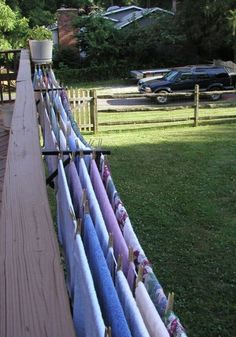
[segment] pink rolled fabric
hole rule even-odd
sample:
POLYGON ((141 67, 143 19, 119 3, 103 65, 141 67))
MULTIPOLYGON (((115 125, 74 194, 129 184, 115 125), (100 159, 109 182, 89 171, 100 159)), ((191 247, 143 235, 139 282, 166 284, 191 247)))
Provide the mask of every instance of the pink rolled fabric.
POLYGON ((99 205, 106 225, 108 232, 113 234, 114 249, 116 260, 120 254, 122 256, 123 273, 127 276, 128 271, 128 248, 126 244, 123 236, 121 232, 114 213, 110 203, 105 189, 98 170, 95 160, 91 161, 90 175, 92 183, 99 205))

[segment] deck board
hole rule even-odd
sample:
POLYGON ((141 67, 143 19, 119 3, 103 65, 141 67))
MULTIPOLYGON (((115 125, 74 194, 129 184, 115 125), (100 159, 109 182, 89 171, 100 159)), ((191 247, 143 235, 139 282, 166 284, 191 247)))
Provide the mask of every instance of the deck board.
POLYGON ((1 216, 2 196, 3 183, 4 179, 5 169, 6 163, 6 159, 8 147, 9 135, 9 131, 5 130, 3 123, 3 118, 2 113, 3 107, 1 107, 0 110, 0 218, 1 216))
POLYGON ((23 51, 20 64, 19 76, 17 80, 17 90, 8 149, 6 166, 2 196, 2 210, 0 222, 0 337, 55 337, 71 337, 75 336, 59 253, 58 245, 50 212, 45 183, 45 177, 39 142, 38 128, 34 95, 31 80, 29 56, 27 51, 23 51))

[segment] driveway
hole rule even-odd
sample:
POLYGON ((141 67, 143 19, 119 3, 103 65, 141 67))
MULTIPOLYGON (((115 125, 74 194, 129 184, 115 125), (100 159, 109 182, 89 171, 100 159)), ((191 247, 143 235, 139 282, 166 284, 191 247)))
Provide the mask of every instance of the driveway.
MULTIPOLYGON (((186 107, 191 106, 194 104, 192 99, 177 99, 167 104, 163 105, 158 105, 155 101, 148 98, 144 96, 134 97, 139 94, 137 87, 137 85, 128 85, 126 86, 114 86, 103 88, 102 90, 98 90, 97 94, 98 96, 98 111, 121 111, 144 110, 155 110, 178 107, 182 106, 186 107), (116 95, 123 95, 128 97, 113 97, 116 95), (103 97, 99 98, 100 95, 103 95, 103 97)), ((202 104, 221 104, 226 101, 230 103, 236 101, 236 94, 224 94, 221 100, 214 102, 209 100, 205 100, 200 102, 202 104)))

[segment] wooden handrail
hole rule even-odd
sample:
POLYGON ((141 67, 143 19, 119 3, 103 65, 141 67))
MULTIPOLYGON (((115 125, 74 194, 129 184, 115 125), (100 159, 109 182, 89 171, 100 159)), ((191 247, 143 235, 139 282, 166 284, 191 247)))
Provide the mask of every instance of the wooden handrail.
POLYGON ((20 55, 21 49, 12 49, 10 50, 0 50, 0 54, 2 54, 5 53, 3 54, 10 53, 19 53, 20 55))
POLYGON ((0 337, 23 337, 27 336, 42 337, 71 337, 75 336, 60 258, 58 245, 51 216, 46 190, 44 169, 41 156, 35 100, 31 78, 29 52, 25 50, 21 52, 20 66, 17 79, 16 98, 12 120, 2 198, 2 209, 0 223, 0 337))

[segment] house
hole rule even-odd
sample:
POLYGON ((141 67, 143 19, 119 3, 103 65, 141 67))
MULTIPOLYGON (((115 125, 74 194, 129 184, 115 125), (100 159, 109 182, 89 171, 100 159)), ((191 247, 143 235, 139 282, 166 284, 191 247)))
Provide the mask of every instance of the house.
POLYGON ((170 11, 157 7, 151 8, 143 8, 133 5, 129 6, 122 7, 118 6, 113 6, 108 8, 106 12, 102 14, 102 16, 110 20, 114 23, 115 28, 120 29, 126 27, 134 22, 139 22, 139 24, 144 26, 150 23, 151 21, 150 14, 157 13, 165 13, 170 15, 174 15, 174 13, 170 11))
MULTIPOLYGON (((145 25, 150 24, 151 20, 151 14, 156 13, 165 13, 170 15, 174 15, 174 12, 163 9, 158 7, 150 8, 144 8, 133 5, 128 6, 123 6, 125 7, 115 6, 109 7, 105 12, 101 14, 106 19, 110 20, 114 23, 114 27, 118 29, 122 29, 135 22, 139 22, 140 25, 145 25)), ((61 47, 71 47, 76 45, 76 41, 75 36, 76 31, 73 25, 73 18, 81 14, 80 9, 60 7, 57 11, 57 22, 52 25, 48 27, 53 33, 53 39, 54 45, 58 45, 61 47)))

